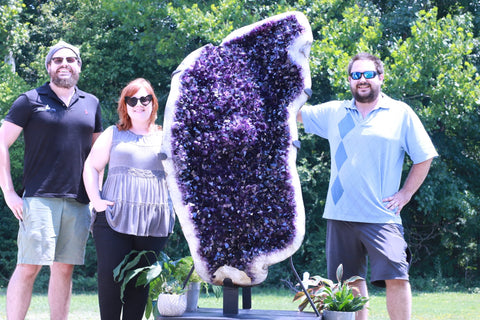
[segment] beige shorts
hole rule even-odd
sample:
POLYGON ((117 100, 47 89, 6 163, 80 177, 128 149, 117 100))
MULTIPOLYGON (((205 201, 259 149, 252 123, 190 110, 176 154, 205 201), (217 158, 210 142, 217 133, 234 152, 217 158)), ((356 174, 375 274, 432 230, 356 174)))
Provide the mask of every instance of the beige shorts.
POLYGON ((23 202, 23 221, 20 221, 18 236, 18 259, 17 264, 50 265, 54 262, 58 262, 75 265, 84 264, 85 249, 89 234, 90 216, 90 211, 88 205, 77 202, 75 199, 61 198, 26 197, 23 202))

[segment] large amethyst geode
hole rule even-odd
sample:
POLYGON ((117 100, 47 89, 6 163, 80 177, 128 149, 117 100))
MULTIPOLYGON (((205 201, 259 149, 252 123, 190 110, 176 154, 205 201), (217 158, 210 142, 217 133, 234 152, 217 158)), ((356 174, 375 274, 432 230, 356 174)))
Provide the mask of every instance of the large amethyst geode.
POLYGON ((174 73, 164 119, 164 147, 168 157, 165 166, 168 184, 174 206, 192 255, 197 273, 207 282, 222 285, 225 278, 230 278, 237 286, 248 286, 258 284, 265 280, 269 266, 288 258, 297 250, 303 241, 305 218, 300 184, 295 164, 297 151, 294 143, 297 139, 296 113, 307 100, 311 82, 308 60, 312 39, 310 26, 305 16, 297 12, 288 12, 237 30, 231 34, 218 46, 207 45, 188 55, 174 73))

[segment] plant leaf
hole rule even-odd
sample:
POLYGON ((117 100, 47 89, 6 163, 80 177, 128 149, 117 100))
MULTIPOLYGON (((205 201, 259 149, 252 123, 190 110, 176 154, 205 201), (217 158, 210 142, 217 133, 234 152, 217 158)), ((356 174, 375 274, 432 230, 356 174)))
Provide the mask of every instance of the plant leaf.
POLYGON ((157 262, 156 263, 150 266, 148 271, 145 276, 146 283, 148 284, 160 275, 163 269, 161 264, 157 262))
POLYGON ((120 297, 123 303, 124 293, 125 289, 129 281, 135 277, 138 274, 144 270, 140 269, 137 269, 128 271, 125 276, 122 282, 121 283, 121 297, 120 297))
POLYGON ((348 279, 343 282, 349 284, 359 280, 363 280, 365 279, 359 276, 353 276, 348 279))
POLYGON ((344 265, 340 264, 337 269, 336 273, 337 281, 340 283, 343 276, 343 266, 344 265))
POLYGON ((295 301, 303 297, 305 297, 305 293, 302 291, 300 291, 296 293, 292 301, 295 301))
POLYGON ((145 317, 148 319, 152 313, 153 308, 153 304, 151 299, 147 299, 147 303, 145 309, 145 317))
POLYGON ((134 267, 139 263, 140 259, 150 251, 139 251, 133 250, 128 254, 127 254, 120 264, 113 270, 114 278, 114 280, 118 282, 122 280, 124 276, 125 272, 126 272, 134 267), (130 261, 131 256, 132 256, 135 255, 135 257, 130 261))

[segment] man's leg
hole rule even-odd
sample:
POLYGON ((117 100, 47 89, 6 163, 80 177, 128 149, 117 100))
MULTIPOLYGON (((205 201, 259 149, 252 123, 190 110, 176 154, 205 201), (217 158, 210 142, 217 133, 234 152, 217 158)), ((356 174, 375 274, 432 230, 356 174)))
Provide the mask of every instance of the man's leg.
POLYGON ((55 262, 50 267, 51 272, 50 277, 48 293, 48 297, 50 308, 51 320, 67 320, 70 304, 72 288, 72 276, 74 265, 55 262))
POLYGON ((24 320, 26 316, 31 300, 33 286, 36 278, 42 266, 40 265, 18 264, 8 284, 6 300, 6 304, 7 320, 24 320))
POLYGON ((387 309, 391 320, 406 320, 410 319, 411 315, 412 301, 411 290, 409 281, 405 280, 386 280, 386 291, 387 309))
MULTIPOLYGON (((359 295, 368 298, 368 289, 365 280, 358 280, 350 284, 352 288, 356 288, 359 290, 356 292, 354 291, 355 296, 359 295)), ((368 305, 369 307, 368 301, 367 303, 362 310, 356 312, 356 320, 367 320, 368 318, 368 305)))
MULTIPOLYGON (((326 246, 327 266, 328 278, 337 283, 336 273, 339 263, 343 265, 343 280, 347 279, 353 276, 359 276, 366 278, 367 267, 366 254, 365 248, 359 238, 361 231, 356 223, 341 221, 328 220, 327 225, 327 242, 326 246)), ((368 298, 368 292, 365 280, 359 280, 351 284, 360 291, 356 293, 368 298)), ((360 311, 356 312, 356 320, 366 320, 368 317, 368 304, 360 311)))

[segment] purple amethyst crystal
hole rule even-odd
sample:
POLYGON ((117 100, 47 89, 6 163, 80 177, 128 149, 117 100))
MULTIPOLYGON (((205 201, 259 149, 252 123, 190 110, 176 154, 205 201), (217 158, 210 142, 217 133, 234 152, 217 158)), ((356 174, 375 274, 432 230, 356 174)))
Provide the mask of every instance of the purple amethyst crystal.
POLYGON ((169 186, 176 211, 190 247, 197 271, 209 283, 221 284, 225 277, 231 278, 236 285, 257 285, 265 279, 268 265, 284 260, 298 249, 304 234, 304 217, 300 186, 295 168, 296 150, 292 145, 297 129, 295 123, 296 110, 306 101, 304 90, 310 82, 308 62, 301 65, 292 58, 289 52, 299 38, 304 40, 303 55, 308 57, 311 40, 310 26, 303 15, 296 12, 274 17, 241 29, 240 33, 227 38, 220 46, 208 45, 196 51, 182 63, 172 81, 172 89, 167 104, 164 127, 166 152, 169 156, 167 168, 169 186))

